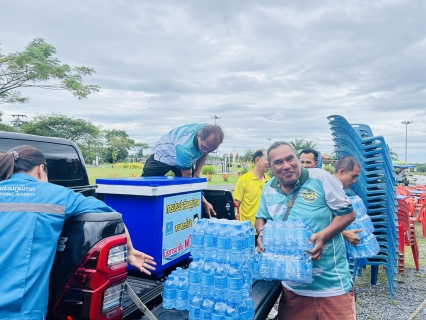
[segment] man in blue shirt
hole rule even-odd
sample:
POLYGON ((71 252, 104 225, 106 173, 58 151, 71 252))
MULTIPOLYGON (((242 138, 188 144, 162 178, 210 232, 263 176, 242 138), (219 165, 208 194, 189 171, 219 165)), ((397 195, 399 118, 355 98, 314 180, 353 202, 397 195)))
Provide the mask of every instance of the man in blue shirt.
MULTIPOLYGON (((153 148, 153 152, 147 160, 144 166, 142 176, 162 176, 171 171, 178 177, 199 177, 203 166, 205 164, 208 154, 216 150, 223 141, 224 134, 221 128, 215 125, 201 124, 194 123, 178 127, 161 137, 153 148), (195 169, 193 166, 195 162, 195 169)), ((211 204, 206 201, 203 196, 203 206, 208 216, 215 213, 211 204)))
POLYGON ((313 234, 310 241, 315 243, 314 249, 307 251, 313 258, 313 283, 305 284, 287 281, 282 282, 283 287, 278 314, 279 320, 291 319, 296 320, 314 320, 318 319, 355 320, 355 305, 352 279, 350 275, 346 255, 345 244, 341 233, 355 218, 355 213, 344 192, 341 183, 329 173, 320 169, 309 169, 301 168, 298 162, 297 157, 291 145, 285 142, 275 142, 268 150, 268 161, 274 176, 263 188, 260 205, 256 217, 256 228, 259 234, 258 243, 258 250, 263 251, 262 241, 263 227, 267 220, 282 220, 289 209, 288 220, 302 220, 312 228, 313 234))

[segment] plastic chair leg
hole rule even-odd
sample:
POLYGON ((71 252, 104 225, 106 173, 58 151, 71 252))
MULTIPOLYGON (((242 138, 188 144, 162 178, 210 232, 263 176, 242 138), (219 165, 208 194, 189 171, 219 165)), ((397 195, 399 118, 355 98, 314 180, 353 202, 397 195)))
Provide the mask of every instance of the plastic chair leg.
POLYGON ((377 284, 378 272, 378 267, 380 266, 376 265, 371 265, 371 285, 375 285, 377 284))

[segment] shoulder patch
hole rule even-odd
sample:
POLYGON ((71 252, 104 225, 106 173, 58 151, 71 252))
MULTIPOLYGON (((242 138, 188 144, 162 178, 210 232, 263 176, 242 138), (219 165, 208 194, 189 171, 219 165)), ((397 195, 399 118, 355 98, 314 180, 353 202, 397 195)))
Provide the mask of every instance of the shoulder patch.
POLYGON ((305 190, 303 190, 301 194, 302 199, 306 202, 312 202, 316 200, 318 196, 318 194, 314 191, 307 189, 305 190))

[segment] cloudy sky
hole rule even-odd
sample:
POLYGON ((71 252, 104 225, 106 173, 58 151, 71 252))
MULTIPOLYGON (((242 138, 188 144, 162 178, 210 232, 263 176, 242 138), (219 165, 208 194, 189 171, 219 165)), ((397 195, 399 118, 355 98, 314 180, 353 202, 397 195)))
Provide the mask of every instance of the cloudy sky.
POLYGON ((313 140, 322 153, 331 152, 333 148, 327 116, 342 115, 351 123, 369 124, 375 135, 383 135, 390 147, 404 160, 405 156, 405 126, 400 123, 404 120, 414 121, 408 127, 408 162, 426 162, 426 2, 422 0, 353 0, 243 1, 238 0, 150 1, 77 0, 73 1, 3 0, 0 12, 0 38, 3 54, 22 50, 34 37, 40 37, 56 47, 60 60, 73 66, 83 65, 93 67, 97 73, 84 81, 102 86, 101 92, 81 101, 69 93, 34 89, 24 91, 31 101, 24 105, 0 105, 4 123, 12 120, 11 115, 18 113, 30 116, 55 112, 101 124, 106 128, 125 129, 132 138, 152 145, 162 135, 178 125, 195 122, 214 122, 213 116, 221 117, 216 122, 223 127, 226 136, 220 151, 229 153, 233 148, 242 155, 246 149, 267 148, 270 141, 300 138, 313 140))

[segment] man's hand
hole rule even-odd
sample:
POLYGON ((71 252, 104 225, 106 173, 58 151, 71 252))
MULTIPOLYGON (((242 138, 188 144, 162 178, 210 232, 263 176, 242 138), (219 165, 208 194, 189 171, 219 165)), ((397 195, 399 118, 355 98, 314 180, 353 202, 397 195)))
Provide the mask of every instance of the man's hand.
POLYGON ((262 241, 263 234, 263 230, 261 230, 258 234, 257 242, 257 246, 256 246, 258 254, 259 253, 260 253, 265 250, 264 249, 262 241))
POLYGON ((154 258, 142 252, 135 249, 130 249, 128 252, 128 261, 131 265, 139 270, 144 273, 149 275, 152 273, 147 269, 154 270, 155 270, 156 261, 155 263, 154 258))
POLYGON ((203 206, 205 212, 210 219, 212 215, 216 216, 216 213, 213 207, 209 202, 204 199, 203 206))
POLYGON ((312 259, 316 260, 320 260, 322 254, 325 241, 325 237, 320 232, 318 233, 313 233, 309 241, 310 244, 315 243, 315 245, 313 249, 311 250, 306 250, 306 251, 310 256, 311 254, 312 259))
POLYGON ((360 238, 357 237, 356 233, 358 233, 362 231, 362 229, 353 229, 355 230, 343 231, 342 233, 343 237, 353 246, 355 246, 359 244, 360 242, 360 238))

